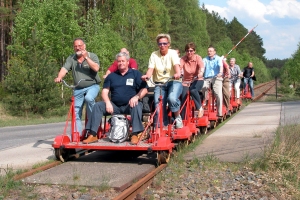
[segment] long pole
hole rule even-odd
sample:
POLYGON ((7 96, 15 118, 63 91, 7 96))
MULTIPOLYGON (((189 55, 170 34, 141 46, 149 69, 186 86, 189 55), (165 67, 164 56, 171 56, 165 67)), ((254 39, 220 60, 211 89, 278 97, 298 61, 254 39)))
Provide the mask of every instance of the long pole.
POLYGON ((239 44, 254 30, 258 25, 258 24, 248 32, 235 46, 223 57, 226 58, 239 44))

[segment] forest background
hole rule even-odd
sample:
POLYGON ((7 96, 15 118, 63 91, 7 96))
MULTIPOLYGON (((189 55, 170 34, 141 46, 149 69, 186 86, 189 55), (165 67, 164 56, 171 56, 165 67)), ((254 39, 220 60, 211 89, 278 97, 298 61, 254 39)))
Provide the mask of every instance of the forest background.
MULTIPOLYGON (((130 50, 130 56, 136 59, 142 73, 146 72, 150 53, 158 49, 154 38, 160 33, 169 33, 172 39, 171 48, 179 48, 183 56, 185 43, 194 42, 197 46, 196 52, 204 58, 207 54, 207 48, 210 44, 216 47, 218 55, 226 55, 249 31, 234 17, 230 22, 215 12, 210 13, 198 0, 65 0, 0 0, 0 18, 1 22, 0 39, 0 99, 8 113, 17 116, 27 116, 31 114, 44 116, 65 115, 70 96, 72 91, 54 83, 54 79, 68 56, 73 53, 73 39, 77 37, 84 38, 88 51, 96 53, 100 60, 101 68, 99 72, 101 78, 113 61, 115 56, 123 46, 130 50)), ((249 61, 253 62, 258 83, 265 82, 277 77, 281 78, 283 85, 290 85, 299 82, 300 64, 300 55, 299 44, 297 51, 289 58, 281 60, 277 59, 269 60, 264 56, 263 39, 253 30, 228 57, 235 57, 239 66, 243 69, 249 61)), ((69 74, 66 79, 71 83, 72 78, 69 74)))

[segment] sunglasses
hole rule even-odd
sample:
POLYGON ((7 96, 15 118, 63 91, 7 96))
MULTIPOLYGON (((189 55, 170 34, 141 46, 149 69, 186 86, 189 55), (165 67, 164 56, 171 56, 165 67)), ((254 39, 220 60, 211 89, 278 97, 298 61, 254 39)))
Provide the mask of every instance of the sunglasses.
POLYGON ((191 53, 195 51, 193 50, 186 50, 187 53, 191 53))
POLYGON ((158 43, 158 46, 165 46, 169 43, 158 43))

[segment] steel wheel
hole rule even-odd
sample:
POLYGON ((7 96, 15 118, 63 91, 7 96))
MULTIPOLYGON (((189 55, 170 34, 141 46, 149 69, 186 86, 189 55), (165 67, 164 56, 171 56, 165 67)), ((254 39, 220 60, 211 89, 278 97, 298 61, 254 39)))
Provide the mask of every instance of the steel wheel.
POLYGON ((216 121, 210 121, 210 128, 213 129, 215 128, 217 124, 216 121))
POLYGON ((171 153, 168 152, 170 151, 158 151, 157 154, 158 165, 168 163, 170 160, 171 153))
POLYGON ((200 133, 203 134, 207 134, 207 127, 200 127, 200 133))
POLYGON ((70 151, 69 149, 61 148, 55 148, 55 155, 56 159, 61 161, 62 162, 66 162, 68 159, 70 155, 70 151))
POLYGON ((234 107, 233 109, 233 113, 236 113, 237 111, 237 107, 234 107))
POLYGON ((193 143, 197 140, 196 139, 197 135, 196 134, 192 134, 191 139, 190 137, 190 142, 193 143))

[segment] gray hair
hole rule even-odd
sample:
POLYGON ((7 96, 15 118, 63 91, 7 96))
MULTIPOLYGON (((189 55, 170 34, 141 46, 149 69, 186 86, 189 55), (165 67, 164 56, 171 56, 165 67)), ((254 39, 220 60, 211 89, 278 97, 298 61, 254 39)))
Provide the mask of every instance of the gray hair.
POLYGON ((234 58, 230 58, 230 62, 231 60, 236 61, 236 59, 234 58))
POLYGON ((169 34, 160 33, 162 34, 158 34, 156 38, 156 42, 158 43, 161 38, 167 38, 170 45, 171 43, 171 38, 169 34))
POLYGON ((130 57, 127 53, 123 52, 121 52, 117 54, 116 57, 116 61, 118 58, 119 57, 126 57, 126 60, 129 61, 130 57))

